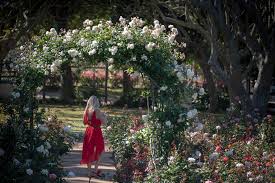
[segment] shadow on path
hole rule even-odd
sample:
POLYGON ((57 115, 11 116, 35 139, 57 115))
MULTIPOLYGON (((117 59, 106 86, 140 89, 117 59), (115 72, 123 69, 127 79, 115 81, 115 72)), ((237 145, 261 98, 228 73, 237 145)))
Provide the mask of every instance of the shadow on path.
MULTIPOLYGON (((65 177, 68 183, 88 183, 89 181, 87 174, 88 174, 87 167, 86 165, 80 165, 81 156, 82 150, 82 143, 76 143, 71 151, 66 155, 62 157, 62 164, 64 169, 68 174, 68 172, 72 172, 76 175, 72 177, 65 177)), ((116 168, 115 170, 114 162, 112 156, 112 152, 110 152, 108 146, 105 147, 106 151, 102 154, 99 166, 99 168, 104 176, 101 178, 97 178, 99 179, 93 178, 91 179, 91 183, 109 183, 113 182, 113 177, 115 174, 116 168)))

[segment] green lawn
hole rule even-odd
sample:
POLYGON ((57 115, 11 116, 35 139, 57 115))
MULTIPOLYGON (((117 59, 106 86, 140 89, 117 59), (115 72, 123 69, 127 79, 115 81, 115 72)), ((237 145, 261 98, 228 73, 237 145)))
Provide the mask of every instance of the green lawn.
MULTIPOLYGON (((58 119, 64 122, 72 127, 73 132, 83 132, 85 129, 85 125, 84 127, 82 119, 83 117, 83 111, 85 107, 86 106, 76 106, 58 105, 46 105, 41 108, 46 108, 48 112, 48 113, 56 115, 58 119)), ((138 113, 138 109, 129 109, 126 111, 120 108, 115 108, 105 107, 101 109, 107 113, 109 117, 116 116, 128 115, 129 113, 136 114, 138 113)))

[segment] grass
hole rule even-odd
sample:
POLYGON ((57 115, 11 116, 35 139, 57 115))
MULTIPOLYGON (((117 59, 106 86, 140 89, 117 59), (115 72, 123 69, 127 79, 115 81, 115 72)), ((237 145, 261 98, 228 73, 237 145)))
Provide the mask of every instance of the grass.
MULTIPOLYGON (((85 128, 83 124, 83 111, 85 107, 86 106, 79 106, 73 105, 75 106, 61 105, 43 105, 45 106, 41 106, 41 108, 45 108, 47 112, 51 114, 56 115, 58 119, 71 126, 73 131, 79 133, 84 132, 85 128)), ((102 111, 106 112, 110 118, 114 116, 118 116, 129 115, 129 113, 133 114, 137 114, 139 113, 138 109, 127 109, 127 111, 121 108, 102 107, 102 111)))

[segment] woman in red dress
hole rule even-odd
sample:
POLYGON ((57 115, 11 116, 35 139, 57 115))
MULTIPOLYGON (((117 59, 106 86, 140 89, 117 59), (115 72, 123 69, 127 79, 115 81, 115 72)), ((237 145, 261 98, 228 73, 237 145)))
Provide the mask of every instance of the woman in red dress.
POLYGON ((95 171, 94 173, 98 176, 100 176, 100 171, 98 170, 98 166, 100 158, 101 153, 104 151, 104 141, 101 129, 101 125, 106 122, 106 115, 102 112, 100 111, 99 106, 99 102, 96 96, 91 96, 88 101, 85 109, 83 117, 83 121, 84 125, 88 125, 85 132, 83 144, 82 159, 80 163, 83 164, 87 164, 88 170, 88 175, 90 179, 91 177, 91 166, 94 161, 95 163, 95 171))

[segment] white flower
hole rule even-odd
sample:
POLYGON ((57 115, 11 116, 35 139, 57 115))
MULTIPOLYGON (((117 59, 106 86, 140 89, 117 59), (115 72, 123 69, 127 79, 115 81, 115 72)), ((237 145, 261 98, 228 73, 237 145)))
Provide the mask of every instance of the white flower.
POLYGON ((154 20, 154 25, 159 25, 159 20, 154 20))
POLYGON ((38 127, 39 131, 43 132, 47 132, 49 130, 47 126, 44 124, 42 125, 38 125, 38 127))
POLYGON ((20 163, 21 165, 21 162, 15 158, 14 157, 13 162, 17 167, 20 163))
POLYGON ((187 119, 191 119, 195 117, 196 116, 198 112, 197 113, 197 109, 194 109, 187 112, 187 119))
POLYGON ((148 122, 149 118, 149 115, 142 115, 142 119, 144 122, 148 122))
POLYGON ((36 148, 37 152, 44 153, 45 148, 43 147, 45 146, 41 145, 40 146, 36 148))
POLYGON ((49 50, 49 47, 45 46, 43 46, 43 51, 46 52, 49 50))
POLYGON ((134 49, 134 44, 133 43, 129 43, 128 45, 127 43, 127 49, 134 49))
POLYGON ((113 128, 110 126, 108 126, 107 129, 109 131, 113 128))
POLYGON ((148 57, 147 56, 143 54, 141 57, 141 59, 147 61, 148 59, 148 57))
POLYGON ((192 96, 192 99, 195 100, 197 99, 198 95, 198 93, 194 93, 192 96))
POLYGON ((156 39, 160 36, 161 30, 162 29, 158 28, 154 30, 153 30, 151 34, 151 36, 155 39, 156 39))
POLYGON ((75 173, 71 171, 68 173, 69 178, 70 177, 75 177, 75 173))
POLYGON ((219 153, 215 152, 213 153, 209 156, 209 160, 212 161, 216 160, 219 156, 219 153))
POLYGON ((94 25, 93 24, 93 21, 88 19, 86 19, 83 23, 84 28, 85 27, 94 25))
POLYGON ((91 29, 90 25, 89 27, 88 25, 85 29, 85 30, 90 31, 91 29))
POLYGON ((153 50, 153 46, 154 48, 156 44, 152 42, 149 42, 146 46, 145 44, 145 49, 150 52, 153 50))
POLYGON ((52 65, 51 63, 50 69, 52 73, 55 73, 58 69, 57 65, 54 63, 52 65))
POLYGON ((174 28, 174 25, 169 25, 168 28, 170 29, 174 28))
POLYGON ((172 34, 173 35, 168 36, 168 42, 173 43, 175 41, 176 35, 172 34))
POLYGON ((136 61, 136 59, 137 61, 136 56, 133 56, 131 59, 131 60, 136 61))
POLYGON ((48 176, 49 173, 47 169, 42 169, 41 172, 41 174, 48 176))
POLYGON ((189 157, 188 160, 189 163, 193 163, 197 160, 195 158, 189 157))
POLYGON ((19 48, 21 51, 24 50, 24 46, 20 46, 20 48, 19 48))
POLYGON ((204 88, 200 88, 199 93, 199 95, 204 95, 205 93, 205 92, 204 88))
POLYGON ((177 35, 178 35, 178 31, 177 28, 171 28, 171 30, 172 34, 177 35))
POLYGON ((125 17, 124 19, 121 15, 119 19, 119 20, 122 25, 125 25, 126 23, 125 17))
POLYGON ((242 168, 244 165, 241 163, 237 163, 236 166, 238 168, 242 168))
POLYGON ((33 174, 33 170, 31 169, 26 169, 26 173, 29 175, 32 175, 33 174))
POLYGON ((0 149, 0 156, 2 156, 6 153, 5 152, 1 147, 0 149))
POLYGON ((96 53, 96 49, 93 49, 89 51, 88 54, 90 55, 94 55, 96 53))
POLYGON ((108 70, 113 71, 114 69, 114 65, 109 65, 108 68, 108 70))
POLYGON ((69 51, 68 49, 68 54, 72 57, 74 58, 75 57, 80 54, 79 53, 76 49, 70 49, 69 51))
POLYGON ((76 34, 80 31, 77 29, 76 29, 72 30, 73 35, 74 34, 76 34))
POLYGON ((142 30, 141 34, 145 34, 149 32, 149 30, 148 26, 144 26, 142 30))
POLYGON ((169 126, 170 127, 171 125, 171 121, 167 121, 165 122, 166 126, 169 126))
POLYGON ((250 171, 248 172, 247 173, 247 177, 250 177, 254 174, 250 171))
POLYGON ((222 127, 218 125, 217 127, 216 125, 216 130, 220 130, 221 128, 222 127))
POLYGON ((28 113, 30 109, 27 107, 22 110, 26 113, 28 113))
POLYGON ((194 77, 194 73, 191 69, 187 69, 187 77, 188 79, 192 79, 193 75, 194 77))
POLYGON ((262 181, 263 180, 263 176, 259 175, 256 177, 257 182, 258 181, 262 181))
POLYGON ((174 162, 175 158, 174 156, 170 156, 168 159, 168 163, 169 165, 174 162))
POLYGON ((176 74, 179 80, 179 81, 183 82, 184 81, 184 77, 182 72, 177 72, 177 74, 176 74))
POLYGON ((125 27, 122 33, 122 36, 127 38, 128 39, 132 39, 133 38, 131 32, 127 29, 129 28, 125 27))
POLYGON ((195 131, 201 131, 204 127, 205 126, 201 123, 197 123, 197 128, 196 126, 195 131))
POLYGON ((55 28, 51 28, 50 31, 51 34, 53 35, 57 35, 57 30, 56 32, 55 28))
POLYGON ((163 86, 158 90, 163 91, 165 91, 169 88, 167 86, 163 86))
POLYGON ((109 53, 110 51, 112 55, 115 55, 117 53, 118 49, 118 47, 116 46, 111 46, 113 47, 109 48, 109 53))
POLYGON ((49 149, 51 148, 51 144, 47 141, 46 143, 45 141, 46 148, 49 149))
POLYGON ((234 151, 235 150, 231 149, 225 152, 226 157, 227 156, 232 156, 234 152, 234 151))
POLYGON ((91 44, 91 45, 93 48, 98 47, 98 41, 94 40, 93 40, 91 44))
POLYGON ((63 128, 64 132, 70 132, 71 130, 71 126, 66 126, 63 128))
POLYGON ((108 58, 107 62, 109 63, 107 64, 113 64, 114 63, 114 59, 112 58, 108 58))
POLYGON ((202 155, 200 151, 196 150, 195 154, 198 158, 202 156, 200 155, 202 155))

